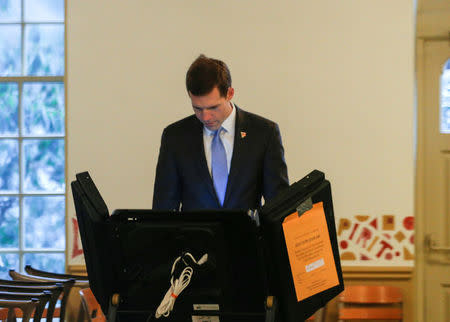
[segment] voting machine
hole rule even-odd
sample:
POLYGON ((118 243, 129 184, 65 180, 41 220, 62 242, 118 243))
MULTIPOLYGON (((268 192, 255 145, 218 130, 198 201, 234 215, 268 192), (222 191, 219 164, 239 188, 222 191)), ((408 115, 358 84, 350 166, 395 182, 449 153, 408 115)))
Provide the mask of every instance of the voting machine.
POLYGON ((322 172, 315 170, 288 188, 258 210, 204 210, 184 212, 147 210, 143 209, 117 209, 111 214, 88 172, 79 173, 71 184, 90 286, 109 321, 222 321, 259 321, 296 322, 306 319, 342 291, 344 287, 338 249, 330 185, 322 172), (189 283, 180 294, 171 296, 176 299, 168 316, 156 316, 168 288, 176 277, 185 272, 187 266, 193 271, 189 277, 189 283))

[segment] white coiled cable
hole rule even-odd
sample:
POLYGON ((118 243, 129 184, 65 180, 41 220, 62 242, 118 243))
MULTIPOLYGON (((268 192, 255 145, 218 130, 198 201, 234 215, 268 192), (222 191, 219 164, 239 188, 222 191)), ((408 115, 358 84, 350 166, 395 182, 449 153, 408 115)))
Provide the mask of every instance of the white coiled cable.
MULTIPOLYGON (((156 318, 160 318, 161 316, 168 317, 173 309, 176 299, 180 294, 189 284, 194 270, 190 266, 186 266, 181 273, 178 279, 174 279, 173 273, 175 269, 177 263, 185 256, 189 256, 192 260, 192 261, 198 265, 202 265, 206 262, 208 258, 208 254, 204 254, 197 262, 194 258, 190 253, 187 253, 182 256, 178 257, 174 262, 172 266, 171 273, 171 279, 170 281, 171 285, 160 304, 156 311, 155 316, 156 318)), ((183 262, 187 265, 187 264, 183 259, 183 262)))

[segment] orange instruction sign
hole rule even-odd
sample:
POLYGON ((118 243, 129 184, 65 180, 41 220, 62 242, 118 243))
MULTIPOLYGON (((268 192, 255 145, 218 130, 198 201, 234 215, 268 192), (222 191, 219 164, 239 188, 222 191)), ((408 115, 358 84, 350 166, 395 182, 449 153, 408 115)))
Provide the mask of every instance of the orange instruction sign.
POLYGON ((296 212, 286 217, 283 222, 283 228, 293 280, 298 301, 300 301, 339 284, 339 282, 331 245, 325 214, 322 201, 313 205, 313 208, 307 211, 300 216, 296 212))

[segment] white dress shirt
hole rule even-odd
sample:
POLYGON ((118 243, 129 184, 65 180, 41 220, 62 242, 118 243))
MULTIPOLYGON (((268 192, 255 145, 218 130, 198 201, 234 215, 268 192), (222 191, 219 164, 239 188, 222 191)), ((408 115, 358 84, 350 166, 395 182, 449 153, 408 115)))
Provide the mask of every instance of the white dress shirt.
MULTIPOLYGON (((224 146, 226 154, 227 160, 227 165, 228 173, 230 172, 232 153, 233 155, 233 149, 235 132, 236 110, 234 104, 230 102, 232 107, 232 111, 222 124, 223 131, 220 132, 220 137, 224 146)), ((211 176, 211 143, 215 132, 210 130, 204 126, 203 131, 203 138, 205 154, 206 159, 209 171, 211 176)))

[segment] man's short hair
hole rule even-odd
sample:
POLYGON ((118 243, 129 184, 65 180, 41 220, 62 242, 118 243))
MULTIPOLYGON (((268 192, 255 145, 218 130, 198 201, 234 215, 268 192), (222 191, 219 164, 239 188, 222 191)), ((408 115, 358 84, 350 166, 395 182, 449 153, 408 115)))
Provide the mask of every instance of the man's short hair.
POLYGON ((231 87, 231 74, 226 64, 222 61, 213 58, 209 58, 202 54, 192 63, 186 74, 186 85, 187 91, 193 95, 200 96, 208 94, 217 86, 221 96, 226 97, 227 96, 228 88, 231 87))

